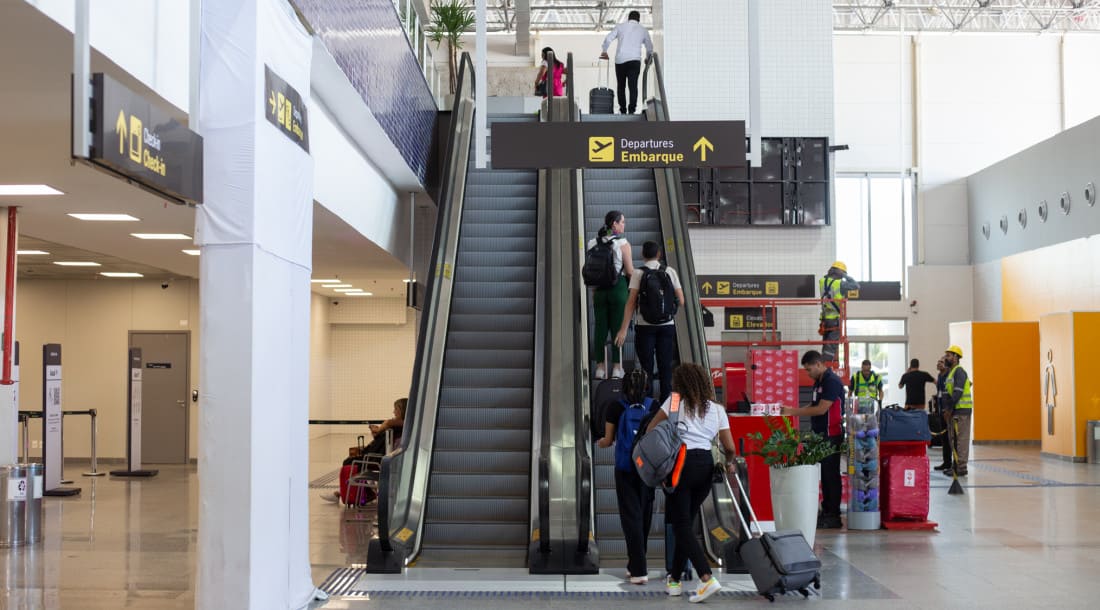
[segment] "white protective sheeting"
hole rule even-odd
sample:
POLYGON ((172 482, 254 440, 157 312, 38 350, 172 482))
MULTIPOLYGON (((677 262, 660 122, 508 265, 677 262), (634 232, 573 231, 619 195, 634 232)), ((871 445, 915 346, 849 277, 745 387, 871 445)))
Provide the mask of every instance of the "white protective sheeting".
POLYGON ((201 373, 203 402, 200 408, 199 455, 200 492, 199 569, 196 602, 197 608, 245 608, 259 610, 304 607, 314 596, 308 553, 308 433, 309 327, 313 162, 309 154, 265 118, 264 65, 297 90, 308 110, 312 42, 284 0, 244 0, 240 2, 204 2, 202 7, 201 64, 198 124, 205 141, 205 200, 196 217, 196 242, 203 246, 201 265, 201 373))

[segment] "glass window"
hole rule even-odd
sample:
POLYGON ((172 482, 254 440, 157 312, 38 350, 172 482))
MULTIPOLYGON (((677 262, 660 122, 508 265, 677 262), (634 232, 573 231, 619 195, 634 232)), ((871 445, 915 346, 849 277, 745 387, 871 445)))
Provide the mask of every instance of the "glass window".
MULTIPOLYGON (((872 370, 882 377, 884 395, 882 406, 893 404, 904 404, 905 398, 904 390, 899 388, 898 384, 908 365, 907 350, 907 343, 876 343, 850 342, 851 355, 849 362, 850 370, 852 374, 860 370, 862 361, 866 359, 871 360, 872 370)), ((843 380, 847 386, 851 379, 843 380)))
POLYGON ((902 319, 849 319, 847 322, 847 335, 853 337, 890 336, 906 336, 906 320, 902 319))
POLYGON ((904 283, 906 269, 913 263, 913 177, 894 174, 861 174, 838 174, 836 185, 837 209, 837 257, 848 265, 850 275, 861 281, 896 281, 904 283))

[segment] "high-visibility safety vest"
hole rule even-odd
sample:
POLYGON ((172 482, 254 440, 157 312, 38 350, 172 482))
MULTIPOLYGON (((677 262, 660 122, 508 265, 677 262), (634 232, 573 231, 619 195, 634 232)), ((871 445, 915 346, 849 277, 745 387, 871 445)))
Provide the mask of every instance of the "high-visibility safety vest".
POLYGON ((819 288, 821 295, 821 319, 839 319, 840 315, 840 305, 839 301, 845 298, 843 291, 841 289, 841 279, 826 276, 819 279, 819 288))
MULTIPOLYGON (((968 375, 962 390, 962 395, 953 408, 957 410, 962 409, 973 409, 973 402, 971 390, 971 381, 968 375)), ((945 384, 946 395, 952 396, 954 389, 954 377, 955 371, 959 369, 960 365, 956 364, 949 372, 945 384)))
POLYGON ((878 390, 881 384, 881 377, 872 371, 868 379, 863 379, 862 370, 853 374, 853 394, 859 398, 878 399, 878 390))

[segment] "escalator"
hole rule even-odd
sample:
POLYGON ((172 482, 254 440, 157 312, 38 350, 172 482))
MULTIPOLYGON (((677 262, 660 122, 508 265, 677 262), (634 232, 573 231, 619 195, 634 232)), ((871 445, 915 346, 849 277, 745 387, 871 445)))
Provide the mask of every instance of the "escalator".
MULTIPOLYGON (((627 237, 631 243, 635 270, 642 265, 642 243, 653 240, 661 245, 666 264, 677 270, 684 290, 686 305, 677 316, 677 361, 692 361, 709 368, 699 297, 687 228, 683 212, 678 169, 590 169, 583 172, 584 242, 596 234, 607 212, 616 209, 625 215, 627 237)), ((626 547, 619 519, 614 480, 614 448, 600 449, 593 445, 596 540, 604 567, 626 564, 626 547)), ((736 508, 728 483, 717 475, 711 495, 701 510, 696 529, 703 547, 712 561, 728 571, 740 569, 736 551, 740 541, 739 528, 733 512, 736 508)), ((668 121, 659 59, 656 55, 644 74, 643 99, 648 99, 645 115, 587 115, 581 121, 668 121)), ((648 546, 648 563, 651 568, 665 564, 663 494, 658 491, 648 546)), ((624 368, 628 371, 636 364, 631 332, 622 351, 624 368)))
MULTIPOLYGON (((394 573, 415 559, 417 566, 524 567, 533 517, 531 504, 534 423, 539 417, 537 355, 540 318, 536 301, 539 212, 539 175, 538 171, 476 169, 472 161, 473 87, 469 58, 463 55, 433 253, 433 265, 422 318, 403 448, 383 460, 379 488, 379 537, 368 546, 367 571, 394 573)), ((539 120, 535 115, 488 116, 488 122, 539 120)))

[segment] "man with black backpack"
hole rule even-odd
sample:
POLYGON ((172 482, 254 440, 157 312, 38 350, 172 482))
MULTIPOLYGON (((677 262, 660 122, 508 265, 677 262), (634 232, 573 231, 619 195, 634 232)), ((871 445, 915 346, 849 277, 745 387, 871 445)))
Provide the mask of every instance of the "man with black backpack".
POLYGON ((635 350, 640 364, 650 378, 660 380, 660 393, 658 402, 663 402, 671 392, 672 372, 676 341, 675 316, 678 310, 685 302, 681 285, 676 271, 660 262, 661 252, 660 246, 655 241, 645 241, 642 250, 644 262, 639 272, 630 277, 629 291, 621 325, 614 342, 620 346, 624 344, 633 314, 637 310, 640 314, 635 323, 635 350), (653 367, 656 359, 656 373, 653 367))

